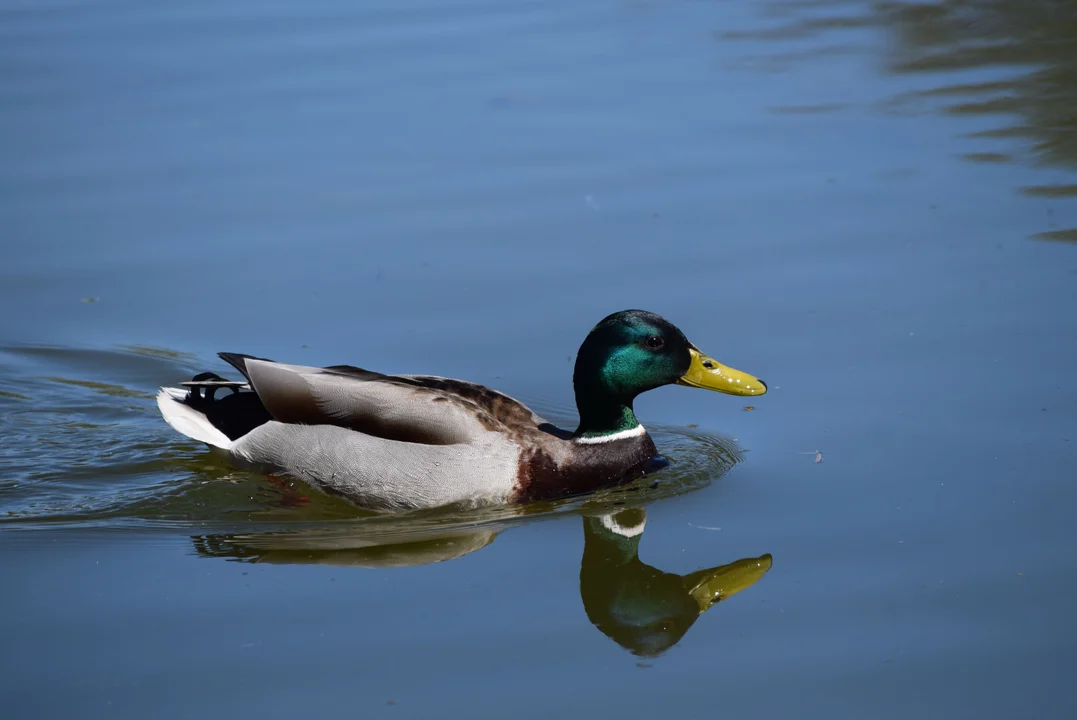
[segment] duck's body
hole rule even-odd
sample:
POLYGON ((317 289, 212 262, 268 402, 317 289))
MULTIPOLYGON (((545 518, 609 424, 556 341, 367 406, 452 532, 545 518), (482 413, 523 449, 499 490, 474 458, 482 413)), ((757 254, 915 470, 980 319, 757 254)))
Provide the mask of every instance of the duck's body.
POLYGON ((638 392, 672 382, 707 386, 691 373, 726 371, 720 390, 752 395, 766 391, 762 382, 718 365, 695 350, 675 327, 648 312, 630 311, 608 317, 593 330, 579 353, 574 379, 582 423, 575 433, 557 428, 514 399, 478 384, 439 377, 386 375, 349 366, 319 368, 282 364, 245 355, 220 354, 244 375, 248 383, 229 383, 207 373, 186 384, 190 389, 163 388, 157 402, 167 422, 179 432, 223 450, 236 465, 262 473, 293 477, 344 496, 364 507, 383 511, 457 503, 494 504, 548 500, 608 487, 631 477, 657 454, 655 444, 633 415, 631 402, 638 392), (660 338, 662 345, 641 350, 636 335, 646 344, 660 338), (224 386, 234 392, 217 400, 215 390, 224 386))

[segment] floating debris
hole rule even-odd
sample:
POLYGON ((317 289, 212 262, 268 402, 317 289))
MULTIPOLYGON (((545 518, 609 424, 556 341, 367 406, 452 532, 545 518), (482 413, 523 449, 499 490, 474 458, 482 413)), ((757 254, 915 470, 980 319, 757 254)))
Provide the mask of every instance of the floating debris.
POLYGON ((696 525, 690 522, 689 521, 688 525, 694 528, 706 530, 711 531, 721 531, 721 527, 712 526, 696 525))

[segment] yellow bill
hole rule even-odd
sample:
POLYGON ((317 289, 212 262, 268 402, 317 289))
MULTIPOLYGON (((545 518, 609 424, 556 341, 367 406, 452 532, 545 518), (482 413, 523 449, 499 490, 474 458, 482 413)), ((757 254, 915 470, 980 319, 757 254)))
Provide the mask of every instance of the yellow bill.
POLYGON ((701 614, 715 604, 732 596, 756 583, 772 567, 772 555, 766 554, 756 558, 745 558, 723 566, 698 571, 684 577, 683 582, 686 589, 696 602, 701 614))
POLYGON ((690 350, 691 364, 687 372, 678 380, 677 384, 711 390, 738 396, 752 396, 765 394, 768 388, 763 381, 753 376, 726 366, 703 354, 693 346, 690 350))

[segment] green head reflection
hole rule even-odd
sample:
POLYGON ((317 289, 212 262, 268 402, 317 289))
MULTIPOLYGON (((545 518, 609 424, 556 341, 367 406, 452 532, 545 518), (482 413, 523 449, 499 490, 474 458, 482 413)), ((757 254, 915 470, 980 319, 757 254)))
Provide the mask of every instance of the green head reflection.
POLYGON ((585 544, 580 574, 580 593, 586 613, 596 627, 620 645, 637 655, 655 656, 675 645, 703 613, 715 604, 753 585, 770 569, 773 560, 769 554, 698 571, 683 576, 664 572, 642 562, 638 556, 638 547, 646 522, 645 510, 639 508, 584 519, 585 544))

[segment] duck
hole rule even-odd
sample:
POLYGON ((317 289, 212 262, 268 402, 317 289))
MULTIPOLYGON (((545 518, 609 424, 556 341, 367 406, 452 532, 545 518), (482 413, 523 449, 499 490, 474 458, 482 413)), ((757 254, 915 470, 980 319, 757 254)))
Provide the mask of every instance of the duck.
POLYGON ((572 376, 579 421, 574 432, 555 426, 512 397, 477 383, 430 375, 389 375, 349 365, 314 367, 281 363, 245 354, 224 352, 217 354, 245 378, 233 382, 208 371, 158 393, 156 402, 165 421, 178 433, 205 444, 237 468, 276 478, 295 479, 368 510, 388 512, 444 506, 517 505, 581 495, 629 482, 661 458, 652 439, 635 415, 632 402, 643 392, 673 384, 739 396, 765 395, 768 386, 761 379, 726 366, 699 350, 678 327, 657 314, 641 310, 625 310, 608 315, 590 330, 578 351, 572 376))

